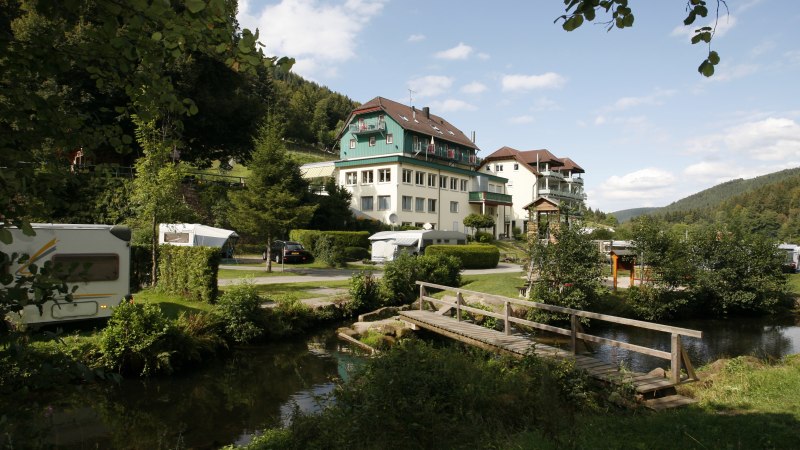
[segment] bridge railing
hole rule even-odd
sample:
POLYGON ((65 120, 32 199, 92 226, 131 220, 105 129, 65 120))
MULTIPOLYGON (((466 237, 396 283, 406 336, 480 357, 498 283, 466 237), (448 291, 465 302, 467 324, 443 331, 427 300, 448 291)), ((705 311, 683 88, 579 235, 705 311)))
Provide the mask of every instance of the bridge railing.
POLYGON ((687 353, 682 344, 682 337, 702 338, 702 331, 603 314, 496 295, 425 282, 416 281, 419 286, 420 310, 424 309, 424 301, 450 306, 456 309, 456 317, 460 322, 464 311, 479 315, 497 318, 503 321, 505 334, 511 334, 511 324, 517 324, 570 337, 572 354, 576 353, 578 340, 608 345, 663 359, 670 361, 670 380, 676 384, 681 382, 681 368, 685 369, 688 379, 694 380, 698 379, 687 353), (594 319, 607 322, 662 332, 670 334, 671 343, 669 352, 585 333, 580 324, 580 318, 594 319), (514 305, 568 315, 570 320, 570 328, 566 329, 513 316, 510 308, 514 305), (473 295, 503 303, 502 313, 475 308, 464 303, 464 295, 473 295), (456 293, 456 301, 451 301, 428 296, 426 288, 438 289, 456 293))

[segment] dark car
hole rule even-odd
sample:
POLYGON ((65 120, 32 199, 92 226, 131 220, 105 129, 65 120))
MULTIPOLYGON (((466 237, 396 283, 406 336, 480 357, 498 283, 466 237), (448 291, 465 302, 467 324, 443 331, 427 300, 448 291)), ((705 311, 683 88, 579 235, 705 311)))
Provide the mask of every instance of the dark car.
MULTIPOLYGON (((271 251, 272 260, 278 263, 302 263, 311 262, 313 258, 312 254, 303 247, 300 243, 292 241, 287 241, 277 240, 272 242, 271 251)), ((262 255, 262 259, 267 260, 267 253, 265 249, 262 255)))

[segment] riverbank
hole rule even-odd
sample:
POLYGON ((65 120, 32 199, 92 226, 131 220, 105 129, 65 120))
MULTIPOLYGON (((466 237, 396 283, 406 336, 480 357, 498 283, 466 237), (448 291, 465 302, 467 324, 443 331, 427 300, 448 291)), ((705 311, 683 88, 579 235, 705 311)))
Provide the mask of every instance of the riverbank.
POLYGON ((795 448, 800 437, 800 355, 793 355, 771 364, 748 357, 717 361, 700 369, 701 382, 681 388, 681 392, 697 399, 698 404, 680 409, 657 413, 639 408, 630 409, 616 406, 624 401, 625 393, 590 389, 583 378, 563 367, 550 367, 546 373, 536 370, 536 361, 515 362, 490 358, 476 351, 466 358, 449 350, 423 346, 422 350, 413 348, 392 351, 373 361, 349 382, 336 391, 337 402, 320 414, 298 416, 289 428, 268 430, 244 449, 291 449, 310 448, 324 441, 326 449, 351 448, 357 441, 360 448, 426 448, 433 443, 442 448, 480 447, 537 449, 578 448, 624 449, 631 448, 665 449, 684 448, 795 448), (361 433, 377 422, 381 424, 381 433, 361 433), (508 392, 509 385, 523 380, 526 384, 508 392), (471 377, 470 388, 462 384, 466 373, 471 377))

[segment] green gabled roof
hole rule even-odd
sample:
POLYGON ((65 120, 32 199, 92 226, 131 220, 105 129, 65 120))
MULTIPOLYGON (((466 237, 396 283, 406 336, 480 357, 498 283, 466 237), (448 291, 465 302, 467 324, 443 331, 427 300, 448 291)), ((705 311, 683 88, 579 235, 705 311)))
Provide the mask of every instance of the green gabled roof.
POLYGON ((473 177, 480 176, 484 176, 493 181, 506 184, 508 179, 485 173, 458 168, 427 161, 396 155, 392 156, 385 156, 352 160, 342 160, 334 162, 336 168, 342 168, 358 166, 371 165, 394 163, 404 163, 427 167, 447 172, 473 177))

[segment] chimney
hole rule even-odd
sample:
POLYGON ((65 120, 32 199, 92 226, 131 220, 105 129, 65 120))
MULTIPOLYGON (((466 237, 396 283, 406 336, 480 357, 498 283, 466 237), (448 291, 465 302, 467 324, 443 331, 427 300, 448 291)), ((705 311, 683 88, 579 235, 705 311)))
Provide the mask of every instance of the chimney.
POLYGON ((415 119, 416 119, 416 110, 415 106, 412 106, 412 118, 415 119))
POLYGON ((423 108, 423 112, 426 118, 429 119, 430 119, 430 108, 426 106, 426 107, 423 108))

